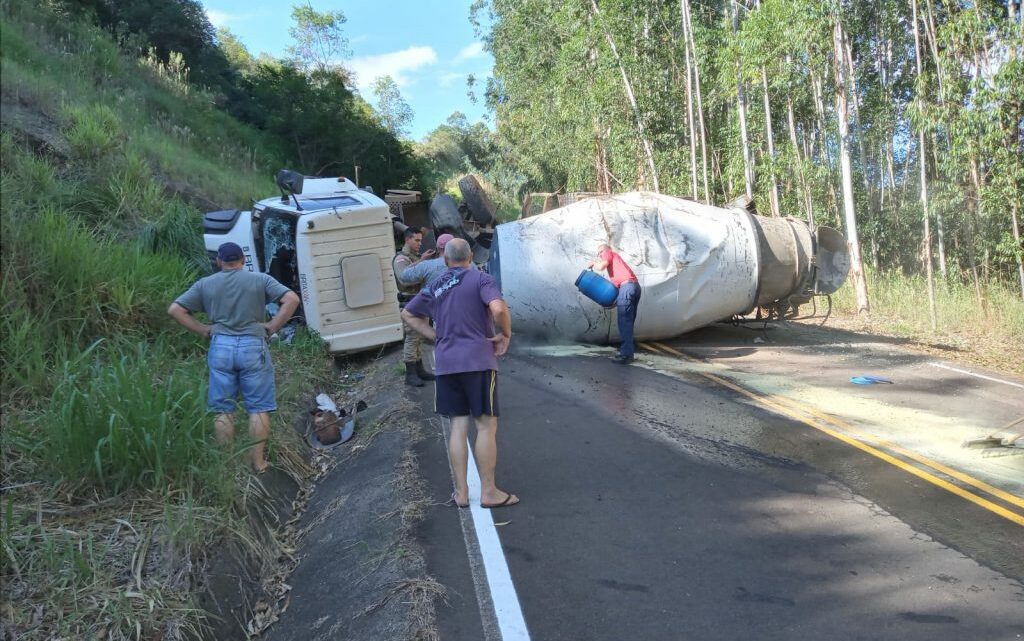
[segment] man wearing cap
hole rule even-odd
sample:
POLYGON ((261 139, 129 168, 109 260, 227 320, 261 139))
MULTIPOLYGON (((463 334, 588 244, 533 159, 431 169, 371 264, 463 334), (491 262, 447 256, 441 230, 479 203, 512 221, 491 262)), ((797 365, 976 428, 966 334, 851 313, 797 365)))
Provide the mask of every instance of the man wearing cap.
POLYGON ((268 338, 286 324, 300 304, 299 296, 269 275, 247 270, 243 250, 236 243, 228 242, 218 247, 217 262, 222 271, 200 279, 168 307, 168 314, 188 330, 210 339, 208 355, 209 379, 208 408, 216 414, 215 431, 218 442, 227 443, 234 438, 234 413, 240 392, 249 417, 249 433, 256 443, 250 454, 252 467, 259 473, 270 467, 265 458, 265 446, 270 426, 269 412, 277 411, 274 372, 268 347, 268 338), (271 302, 279 302, 279 312, 266 323, 266 305, 271 302), (211 324, 203 324, 193 317, 193 312, 205 312, 211 324))
MULTIPOLYGON (((447 267, 443 254, 446 244, 455 237, 446 233, 438 237, 435 243, 438 257, 422 260, 403 271, 398 277, 400 283, 407 286, 419 286, 424 287, 435 277, 445 271, 447 267)), ((476 270, 476 264, 470 263, 469 269, 476 270)))
MULTIPOLYGON (((436 256, 435 250, 429 250, 421 256, 420 252, 423 236, 422 229, 415 227, 408 227, 404 232, 404 243, 402 248, 393 259, 392 267, 397 281, 399 306, 401 308, 417 294, 422 284, 422 280, 414 280, 407 283, 403 278, 405 272, 436 256)), ((421 336, 406 325, 403 320, 404 337, 403 350, 403 359, 405 366, 405 384, 416 387, 422 387, 425 381, 435 380, 435 376, 427 371, 422 361, 421 336)))

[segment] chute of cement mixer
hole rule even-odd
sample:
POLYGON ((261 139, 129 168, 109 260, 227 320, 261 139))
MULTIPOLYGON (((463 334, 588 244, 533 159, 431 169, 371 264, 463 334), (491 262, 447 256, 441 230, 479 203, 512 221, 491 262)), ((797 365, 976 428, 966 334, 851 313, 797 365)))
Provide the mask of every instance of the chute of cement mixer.
MULTIPOLYGON (((515 331, 553 339, 605 342, 618 339, 613 310, 604 310, 578 292, 573 283, 602 243, 609 243, 633 267, 643 288, 635 329, 637 339, 667 338, 737 314, 747 313, 756 306, 808 291, 815 285, 816 257, 814 236, 805 223, 789 219, 764 219, 740 210, 729 210, 648 192, 631 193, 591 198, 530 218, 497 226, 493 241, 488 269, 499 281, 513 316, 515 331)), ((827 285, 841 284, 843 277, 830 272, 827 285)), ((834 242, 828 246, 834 255, 839 249, 834 242)), ((835 254, 829 265, 842 263, 835 254)))

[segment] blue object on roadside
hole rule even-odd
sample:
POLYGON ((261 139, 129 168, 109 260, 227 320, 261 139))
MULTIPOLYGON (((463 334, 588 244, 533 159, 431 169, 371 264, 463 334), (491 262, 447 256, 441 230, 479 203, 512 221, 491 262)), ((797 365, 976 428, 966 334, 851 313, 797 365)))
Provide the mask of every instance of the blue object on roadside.
POLYGON ((618 289, 611 281, 596 273, 592 269, 587 269, 582 272, 575 282, 578 289, 586 296, 603 307, 607 308, 615 305, 618 294, 618 289))
POLYGON ((340 437, 339 443, 344 443, 351 439, 353 435, 355 427, 355 419, 353 418, 346 422, 341 432, 340 437))
POLYGON ((883 383, 888 384, 893 384, 892 380, 883 377, 871 375, 854 376, 850 379, 851 383, 862 385, 867 385, 883 383))

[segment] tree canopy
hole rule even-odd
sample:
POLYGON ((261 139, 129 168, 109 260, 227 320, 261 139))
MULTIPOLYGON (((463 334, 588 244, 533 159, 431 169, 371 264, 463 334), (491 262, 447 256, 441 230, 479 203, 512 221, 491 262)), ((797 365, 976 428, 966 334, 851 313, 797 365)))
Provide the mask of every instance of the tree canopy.
POLYGON ((497 123, 496 135, 511 153, 506 160, 517 168, 522 191, 618 191, 642 187, 720 204, 749 193, 762 214, 794 216, 843 228, 850 239, 861 238, 865 263, 915 272, 934 265, 939 278, 997 279, 1024 289, 1020 220, 1024 207, 1024 54, 1020 10, 1015 0, 941 3, 930 0, 829 0, 759 0, 643 2, 635 0, 477 0, 471 14, 496 62, 485 96, 497 123))

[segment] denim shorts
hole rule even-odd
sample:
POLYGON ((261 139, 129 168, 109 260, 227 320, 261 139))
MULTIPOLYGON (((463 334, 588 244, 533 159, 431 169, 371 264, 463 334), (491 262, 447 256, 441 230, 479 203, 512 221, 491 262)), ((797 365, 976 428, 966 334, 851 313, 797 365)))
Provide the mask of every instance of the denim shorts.
POLYGON ((263 337, 214 334, 208 352, 209 380, 208 407, 212 412, 229 413, 235 410, 240 392, 248 414, 276 411, 274 371, 267 342, 263 337))

